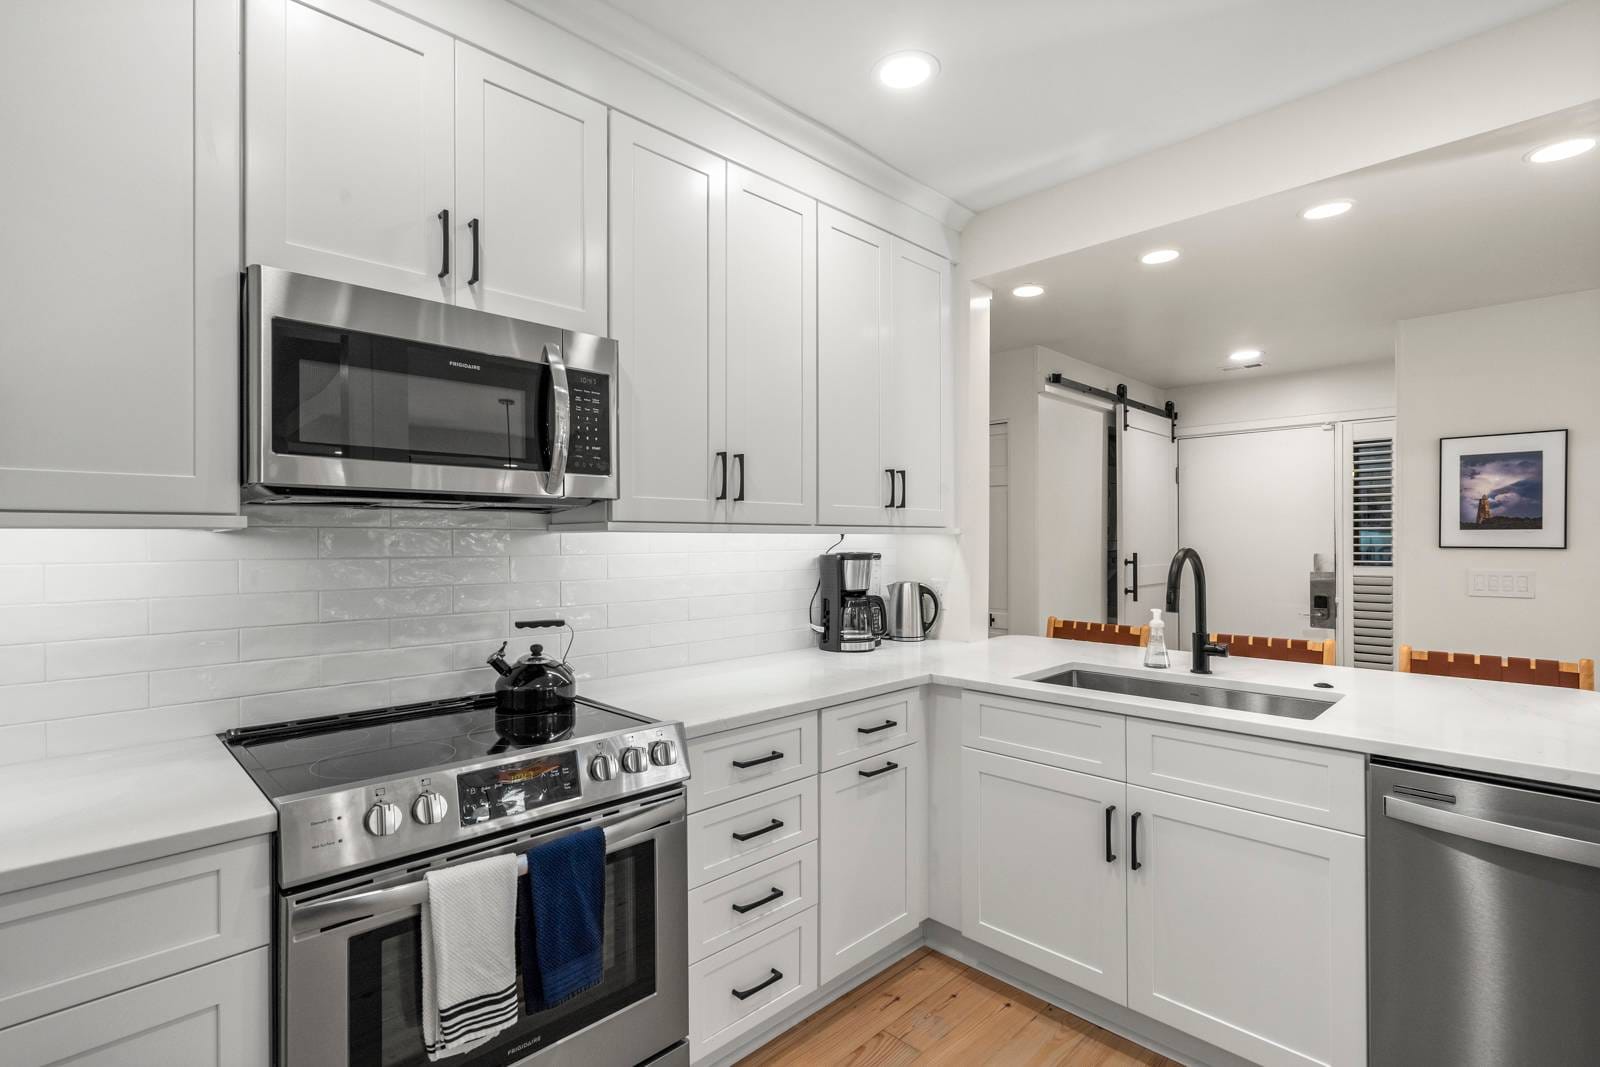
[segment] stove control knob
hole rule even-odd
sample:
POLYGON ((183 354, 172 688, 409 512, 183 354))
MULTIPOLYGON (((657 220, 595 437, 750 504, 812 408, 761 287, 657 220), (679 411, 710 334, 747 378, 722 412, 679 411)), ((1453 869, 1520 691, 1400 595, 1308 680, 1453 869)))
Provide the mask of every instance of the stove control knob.
POLYGON ((648 764, 645 750, 637 746, 631 746, 624 749, 621 755, 622 768, 629 773, 640 773, 647 769, 648 764))
POLYGON ((377 836, 387 836, 396 833, 401 825, 402 817, 400 809, 396 804, 380 799, 367 810, 363 822, 368 832, 377 836))
POLYGON ((650 745, 649 752, 650 762, 656 766, 671 766, 677 762, 678 756, 676 747, 671 741, 659 740, 650 745))
POLYGON ((449 809, 448 801, 442 793, 435 791, 424 791, 415 798, 411 808, 412 817, 420 824, 430 825, 442 822, 448 813, 449 809))
POLYGON ((603 782, 613 780, 617 773, 617 760, 608 754, 602 753, 595 756, 591 761, 589 767, 589 775, 594 780, 603 782))

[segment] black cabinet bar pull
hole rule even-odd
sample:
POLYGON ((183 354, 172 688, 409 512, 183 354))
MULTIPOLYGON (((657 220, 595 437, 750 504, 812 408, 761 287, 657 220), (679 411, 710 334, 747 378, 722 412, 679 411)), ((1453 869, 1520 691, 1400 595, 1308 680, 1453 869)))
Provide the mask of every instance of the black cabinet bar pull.
POLYGON ((724 451, 719 451, 714 454, 718 463, 720 475, 720 487, 715 499, 720 501, 727 499, 728 473, 727 469, 728 453, 724 451))
POLYGON ((784 753, 774 749, 769 755, 745 761, 733 760, 732 767, 739 769, 746 769, 778 760, 784 758, 784 753))
POLYGON ((746 904, 731 904, 732 909, 739 914, 743 914, 782 898, 785 894, 779 887, 773 887, 768 895, 756 901, 746 904))
POLYGON ((734 453, 733 460, 738 464, 738 488, 736 494, 732 499, 736 502, 741 502, 745 500, 746 466, 744 453, 734 453))
POLYGON ((858 727, 857 729, 859 734, 868 735, 877 733, 897 726, 899 722, 892 720, 886 720, 884 723, 878 726, 868 728, 858 727))
POLYGON ((469 220, 468 227, 471 233, 472 239, 471 265, 470 274, 467 284, 471 286, 476 285, 480 279, 480 219, 474 218, 469 220))
POLYGON ((1132 572, 1132 579, 1131 586, 1124 589, 1124 594, 1137 598, 1139 582, 1139 559, 1138 552, 1133 552, 1130 559, 1124 561, 1124 566, 1131 566, 1132 572))
POLYGON ((906 471, 902 469, 897 471, 900 481, 900 498, 897 507, 900 509, 905 509, 907 505, 907 490, 906 471))
POLYGON ((857 772, 862 778, 873 778, 897 769, 899 765, 891 761, 883 767, 873 771, 869 771, 863 770, 857 772))
POLYGON ((1114 815, 1117 809, 1116 805, 1108 805, 1105 812, 1106 819, 1105 838, 1105 859, 1107 863, 1114 863, 1117 858, 1113 850, 1112 840, 1114 815))
POLYGON ((768 825, 759 829, 743 833, 733 831, 732 836, 736 841, 743 842, 765 835, 781 828, 785 825, 783 821, 774 818, 768 825))
POLYGON ((783 973, 773 967, 768 978, 755 986, 745 990, 731 989, 732 996, 740 1000, 744 1000, 777 982, 783 979, 783 973))
POLYGON ((1131 817, 1130 831, 1131 869, 1136 870, 1141 869, 1142 865, 1138 857, 1139 845, 1138 832, 1139 822, 1142 813, 1136 812, 1131 817))
POLYGON ((442 249, 442 262, 441 269, 438 274, 438 278, 443 279, 450 273, 450 235, 449 208, 441 210, 437 216, 441 223, 442 249))
POLYGON ((895 479, 896 473, 894 469, 886 467, 885 472, 888 476, 888 480, 890 492, 889 496, 890 498, 886 506, 891 509, 896 507, 895 496, 895 490, 896 486, 895 479))

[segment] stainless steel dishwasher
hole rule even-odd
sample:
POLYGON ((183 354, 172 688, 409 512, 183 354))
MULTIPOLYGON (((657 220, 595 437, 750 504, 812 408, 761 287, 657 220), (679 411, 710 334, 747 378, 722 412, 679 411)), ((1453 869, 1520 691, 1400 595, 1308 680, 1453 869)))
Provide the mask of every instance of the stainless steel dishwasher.
POLYGON ((1467 1067, 1536 1064, 1546 1067, 1600 1063, 1600 797, 1464 773, 1373 760, 1368 779, 1368 951, 1371 1067, 1467 1067))

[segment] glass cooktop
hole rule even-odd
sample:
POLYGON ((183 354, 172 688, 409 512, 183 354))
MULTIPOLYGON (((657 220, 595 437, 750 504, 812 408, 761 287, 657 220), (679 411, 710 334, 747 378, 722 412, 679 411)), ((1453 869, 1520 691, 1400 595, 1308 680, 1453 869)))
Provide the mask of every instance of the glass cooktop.
POLYGON ((391 709, 232 731, 223 736, 237 758, 270 799, 338 788, 369 779, 398 777, 452 766, 469 764, 532 748, 571 745, 584 738, 636 728, 648 721, 580 701, 574 707, 572 728, 541 744, 528 744, 499 730, 493 696, 391 709))

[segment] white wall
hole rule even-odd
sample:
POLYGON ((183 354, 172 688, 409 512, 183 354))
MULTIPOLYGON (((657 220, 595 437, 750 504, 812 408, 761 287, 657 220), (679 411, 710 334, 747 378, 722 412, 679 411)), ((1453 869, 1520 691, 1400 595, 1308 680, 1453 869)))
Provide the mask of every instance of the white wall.
POLYGON ((1399 502, 1397 533, 1400 640, 1419 648, 1570 659, 1600 655, 1595 608, 1600 599, 1600 393, 1600 289, 1400 322, 1397 355, 1399 502), (1569 429, 1568 548, 1564 551, 1438 548, 1439 438, 1561 428, 1569 429), (1472 598, 1465 594, 1468 568, 1529 569, 1537 574, 1535 600, 1472 598))
POLYGON ((1252 377, 1250 371, 1234 372, 1219 382, 1173 389, 1168 394, 1179 409, 1179 436, 1295 421, 1333 421, 1391 416, 1395 407, 1395 372, 1392 358, 1300 373, 1252 377))
MULTIPOLYGON (((510 513, 275 507, 263 524, 232 532, 177 530, 0 530, 0 764, 210 733, 231 727, 488 691, 495 677, 482 661, 505 639, 525 651, 531 636, 510 626, 518 618, 565 617, 577 629, 572 662, 583 680, 806 647, 813 642, 805 614, 816 579, 815 556, 837 538, 830 534, 560 533, 518 527, 527 518, 510 513)), ((944 534, 849 535, 842 548, 883 552, 882 579, 918 578, 943 591, 956 560, 956 539, 944 534)))

